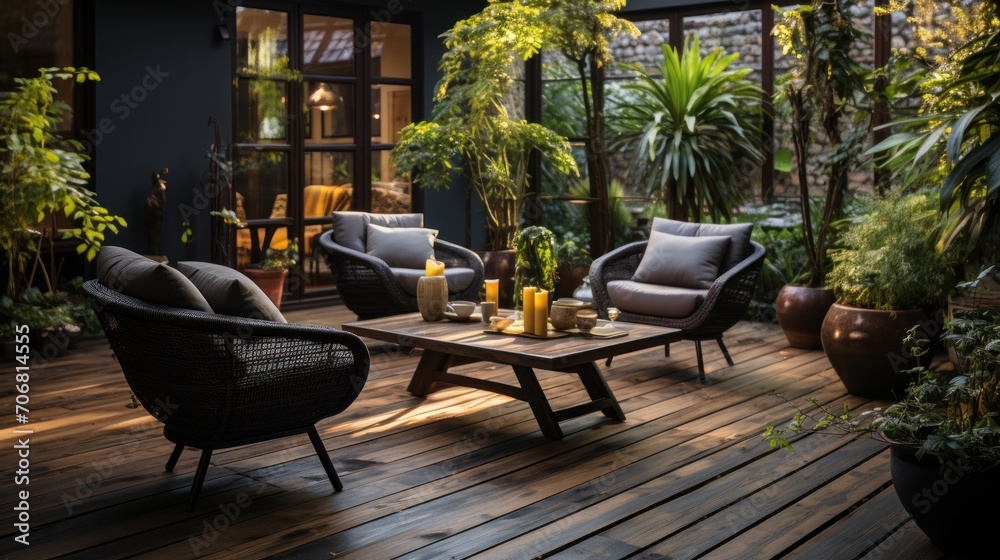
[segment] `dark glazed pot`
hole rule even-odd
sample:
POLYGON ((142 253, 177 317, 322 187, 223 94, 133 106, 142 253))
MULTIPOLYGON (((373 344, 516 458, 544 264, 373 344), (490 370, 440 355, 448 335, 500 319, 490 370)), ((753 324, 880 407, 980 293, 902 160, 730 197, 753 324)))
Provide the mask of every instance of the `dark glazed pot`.
POLYGON ((514 272, 516 256, 514 249, 500 251, 487 251, 483 252, 484 274, 484 279, 499 279, 498 293, 499 301, 499 307, 506 309, 513 309, 513 300, 514 272))
POLYGON ((898 400, 912 379, 901 371, 916 367, 917 363, 910 353, 910 347, 902 343, 907 331, 916 324, 925 322, 926 314, 920 309, 888 311, 871 310, 838 304, 833 305, 828 312, 822 326, 821 333, 822 345, 833 368, 851 394, 871 398, 889 400, 898 400))
POLYGON ((823 322, 828 310, 835 302, 834 290, 822 288, 814 288, 786 285, 780 290, 775 303, 776 319, 790 345, 795 348, 808 349, 818 349, 822 347, 820 332, 823 322))
POLYGON ((995 517, 987 514, 1000 498, 1000 469, 995 468, 984 472, 968 472, 955 462, 948 462, 943 469, 937 459, 926 455, 920 460, 916 459, 914 447, 892 444, 890 466, 895 491, 902 505, 918 526, 936 546, 950 553, 955 553, 972 558, 996 557, 995 517))

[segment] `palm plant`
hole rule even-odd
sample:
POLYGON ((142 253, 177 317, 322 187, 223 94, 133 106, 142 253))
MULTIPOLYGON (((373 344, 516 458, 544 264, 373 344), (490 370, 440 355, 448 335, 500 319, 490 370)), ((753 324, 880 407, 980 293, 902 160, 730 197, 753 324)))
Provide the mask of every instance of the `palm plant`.
POLYGON ((619 109, 615 122, 614 145, 630 147, 636 151, 632 170, 650 193, 661 195, 670 218, 698 221, 706 208, 714 221, 731 218, 731 210, 744 201, 742 165, 747 162, 758 163, 763 159, 760 128, 761 118, 760 108, 761 90, 746 78, 749 69, 729 69, 739 54, 725 55, 720 47, 701 57, 698 35, 691 34, 686 39, 682 56, 670 45, 663 45, 664 59, 659 68, 659 77, 650 76, 637 67, 631 67, 640 72, 638 83, 626 85, 626 101, 619 109))

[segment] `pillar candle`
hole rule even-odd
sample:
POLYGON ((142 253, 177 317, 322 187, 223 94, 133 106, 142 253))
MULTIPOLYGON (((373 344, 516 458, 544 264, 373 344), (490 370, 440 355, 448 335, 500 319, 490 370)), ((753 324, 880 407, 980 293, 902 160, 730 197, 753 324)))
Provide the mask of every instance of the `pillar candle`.
POLYGON ((497 279, 485 279, 485 285, 486 301, 492 301, 496 306, 499 310, 498 296, 499 280, 497 279))
POLYGON ((534 305, 536 289, 535 287, 525 287, 523 290, 523 323, 524 327, 523 332, 530 333, 534 333, 534 317, 535 309, 534 305))
POLYGON ((547 336, 548 327, 548 292, 544 290, 537 290, 534 296, 534 333, 539 336, 547 336))
POLYGON ((427 259, 425 262, 425 276, 440 276, 444 275, 445 263, 431 259, 427 259))

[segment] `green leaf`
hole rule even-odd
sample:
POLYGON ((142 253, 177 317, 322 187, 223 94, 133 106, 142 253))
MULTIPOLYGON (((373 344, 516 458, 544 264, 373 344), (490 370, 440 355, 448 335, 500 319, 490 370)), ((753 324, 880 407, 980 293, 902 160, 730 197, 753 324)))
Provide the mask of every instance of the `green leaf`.
POLYGON ((788 148, 778 148, 774 153, 774 169, 777 171, 786 173, 791 172, 793 168, 792 163, 792 151, 788 148))

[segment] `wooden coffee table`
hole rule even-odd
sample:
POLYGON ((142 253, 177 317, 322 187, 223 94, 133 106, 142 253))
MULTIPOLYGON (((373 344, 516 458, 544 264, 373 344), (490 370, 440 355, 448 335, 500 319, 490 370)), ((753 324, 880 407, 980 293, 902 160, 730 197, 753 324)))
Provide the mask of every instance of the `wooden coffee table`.
POLYGON ((677 341, 683 332, 677 329, 630 323, 617 322, 615 326, 627 331, 629 335, 617 338, 602 338, 574 335, 557 338, 541 339, 483 332, 485 325, 478 322, 424 322, 418 313, 345 323, 342 329, 361 336, 421 349, 423 353, 408 387, 409 393, 421 397, 433 392, 435 383, 443 383, 490 391, 529 403, 543 434, 556 440, 563 437, 559 422, 598 411, 619 421, 624 421, 624 414, 595 361, 677 341), (590 402, 555 411, 550 406, 535 375, 534 368, 578 374, 590 398, 590 402), (448 372, 449 368, 479 361, 487 361, 512 366, 520 387, 448 372))

